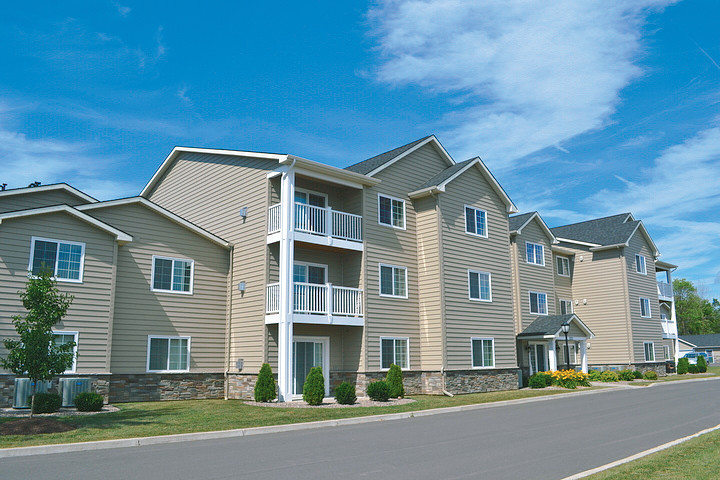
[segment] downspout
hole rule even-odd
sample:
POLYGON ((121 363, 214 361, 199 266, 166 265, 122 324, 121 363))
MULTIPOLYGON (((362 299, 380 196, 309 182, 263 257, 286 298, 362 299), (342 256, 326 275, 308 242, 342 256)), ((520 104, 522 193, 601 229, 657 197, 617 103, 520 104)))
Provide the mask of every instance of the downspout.
MULTIPOLYGON (((447 343, 446 338, 445 311, 445 304, 443 292, 441 292, 441 316, 442 356, 441 369, 440 369, 442 384, 441 390, 444 395, 451 397, 455 396, 446 389, 446 374, 445 370, 447 343)), ((436 201, 437 222, 438 230, 438 253, 440 265, 440 285, 444 286, 444 257, 442 237, 442 220, 441 218, 440 199, 436 192, 431 192, 431 194, 436 201)))
POLYGON ((224 400, 229 400, 229 376, 230 364, 231 334, 232 330, 231 326, 232 320, 233 287, 234 279, 233 275, 234 255, 234 245, 230 248, 229 264, 227 300, 226 329, 226 342, 225 349, 226 358, 224 376, 224 400))

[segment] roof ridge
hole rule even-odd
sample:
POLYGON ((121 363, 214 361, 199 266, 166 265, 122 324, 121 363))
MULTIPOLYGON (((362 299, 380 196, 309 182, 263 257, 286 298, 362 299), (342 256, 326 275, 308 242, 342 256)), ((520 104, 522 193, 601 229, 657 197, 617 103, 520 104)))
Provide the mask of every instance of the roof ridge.
MULTIPOLYGON (((568 224, 556 226, 551 228, 552 229, 565 227, 578 225, 586 223, 594 222, 621 216, 626 216, 631 214, 630 212, 622 213, 600 217, 579 222, 568 224)), ((638 219, 633 221, 639 221, 638 219)))
POLYGON ((389 150, 369 158, 343 168, 358 173, 366 174, 380 166, 383 165, 404 152, 412 148, 418 144, 434 136, 431 134, 401 146, 389 150))

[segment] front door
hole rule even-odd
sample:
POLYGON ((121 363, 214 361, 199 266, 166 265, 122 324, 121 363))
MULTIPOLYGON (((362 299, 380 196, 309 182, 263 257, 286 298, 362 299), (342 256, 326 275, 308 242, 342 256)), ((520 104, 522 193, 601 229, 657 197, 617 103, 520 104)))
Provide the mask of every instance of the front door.
POLYGON ((546 365, 546 349, 544 344, 530 344, 529 355, 530 375, 547 370, 546 365))
POLYGON ((326 337, 295 337, 293 344, 293 395, 302 395, 303 387, 306 378, 311 368, 317 366, 321 366, 325 379, 326 396, 329 394, 329 370, 328 366, 329 352, 329 339, 326 337))

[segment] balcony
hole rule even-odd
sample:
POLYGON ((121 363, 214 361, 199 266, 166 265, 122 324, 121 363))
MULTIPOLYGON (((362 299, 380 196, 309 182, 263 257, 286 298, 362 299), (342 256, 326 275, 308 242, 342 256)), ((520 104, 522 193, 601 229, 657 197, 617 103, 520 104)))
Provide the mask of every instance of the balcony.
MULTIPOLYGON (((335 210, 329 207, 324 208, 295 202, 294 213, 296 240, 318 244, 361 251, 363 247, 362 240, 362 216, 335 210)), ((281 204, 276 204, 269 207, 268 218, 268 243, 279 241, 281 222, 281 204)))
MULTIPOLYGON (((293 323, 329 324, 360 326, 364 325, 362 290, 355 288, 335 286, 331 284, 316 284, 295 282, 293 286, 294 293, 293 306, 293 323)), ((267 284, 266 309, 266 323, 275 323, 279 322, 280 302, 280 283, 267 284)))
POLYGON ((661 319, 661 323, 663 334, 663 338, 668 339, 677 339, 678 337, 677 326, 676 322, 666 318, 661 319))
POLYGON ((672 285, 668 283, 664 282, 657 282, 658 296, 660 300, 670 301, 674 301, 674 294, 672 285))

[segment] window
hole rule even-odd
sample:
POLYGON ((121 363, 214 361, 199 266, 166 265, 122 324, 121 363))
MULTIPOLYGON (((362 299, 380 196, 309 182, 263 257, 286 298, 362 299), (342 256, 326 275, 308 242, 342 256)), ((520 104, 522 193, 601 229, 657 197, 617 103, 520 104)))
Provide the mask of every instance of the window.
POLYGON ((663 348, 664 358, 665 360, 669 360, 672 359, 670 351, 670 346, 666 345, 664 345, 663 348))
POLYGON ((151 290, 156 291, 188 294, 192 294, 193 286, 193 276, 194 262, 191 260, 187 260, 165 257, 153 256, 152 285, 151 290))
POLYGON ((32 237, 31 241, 30 264, 28 269, 35 275, 48 270, 58 281, 77 282, 82 282, 84 259, 85 244, 76 242, 62 241, 36 237, 32 237))
POLYGON ((494 367, 494 338, 471 338, 472 368, 481 368, 494 367))
POLYGON ((640 297, 640 303, 641 317, 650 318, 651 316, 650 301, 648 298, 644 298, 640 297))
POLYGON ((562 299, 559 301, 560 305, 560 314, 562 315, 569 314, 573 313, 573 305, 572 300, 562 300, 562 299))
POLYGON ((488 236, 487 227, 487 215, 485 211, 469 206, 465 206, 465 227, 467 233, 479 236, 486 237, 488 236))
POLYGON ((647 362, 651 362, 655 361, 654 348, 654 342, 644 342, 644 351, 645 361, 647 362))
POLYGON ((529 292, 530 304, 530 313, 535 314, 543 315, 547 315, 547 296, 545 293, 535 292, 529 292))
POLYGON ((76 344, 73 348, 73 361, 71 367, 67 369, 64 373, 75 373, 76 369, 77 352, 77 348, 78 332, 60 331, 53 331, 53 343, 56 345, 62 345, 73 342, 76 344))
POLYGON ((544 259, 544 249, 543 245, 534 243, 526 242, 526 257, 527 263, 541 266, 545 266, 544 259))
POLYGON ((380 264, 380 296, 389 296, 407 298, 407 269, 404 267, 393 266, 380 264))
POLYGON ((570 263, 568 257, 561 257, 556 257, 557 267, 557 273, 559 276, 570 277, 570 263))
POLYGON ((566 344, 564 341, 556 343, 561 347, 558 350, 560 358, 558 360, 558 367, 564 368, 568 364, 573 365, 577 364, 577 348, 575 343, 570 343, 566 344))
POLYGON ((390 226, 401 229, 405 229, 405 202, 402 200, 381 195, 378 195, 379 211, 379 218, 378 220, 380 224, 390 226))
POLYGON ((385 338, 381 337, 381 369, 389 369, 392 363, 398 365, 401 369, 405 369, 409 368, 409 338, 385 338))
POLYGON ((642 255, 636 254, 635 257, 636 268, 636 272, 645 275, 647 274, 645 257, 642 255))
POLYGON ((147 372, 178 371, 189 371, 190 337, 158 337, 148 336, 148 349, 147 372))
POLYGON ((491 302, 492 300, 491 285, 491 274, 487 272, 468 270, 469 294, 469 298, 472 300, 491 302))

